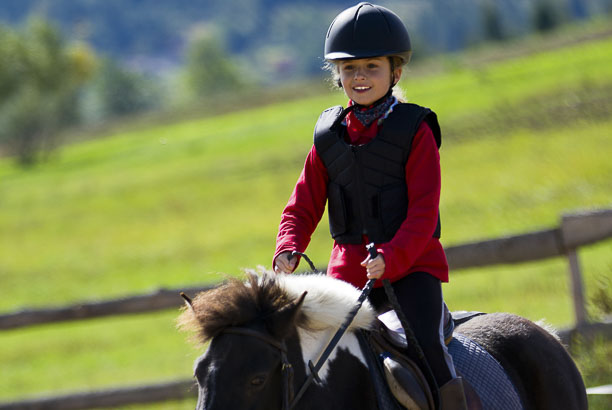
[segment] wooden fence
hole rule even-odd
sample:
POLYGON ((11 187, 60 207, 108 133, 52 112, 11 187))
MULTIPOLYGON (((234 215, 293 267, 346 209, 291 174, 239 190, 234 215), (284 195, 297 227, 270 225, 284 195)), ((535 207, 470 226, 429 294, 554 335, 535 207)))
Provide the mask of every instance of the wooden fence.
POLYGON ((74 410, 108 408, 113 408, 129 405, 155 403, 167 401, 173 401, 196 397, 197 393, 193 380, 185 380, 139 387, 119 388, 59 396, 38 398, 9 403, 0 403, 0 410, 74 410))
MULTIPOLYGON (((520 263, 560 256, 566 256, 568 260, 568 269, 575 315, 575 325, 572 329, 561 332, 562 339, 567 343, 575 331, 585 334, 602 333, 607 337, 612 337, 612 323, 588 323, 578 252, 580 247, 595 243, 612 237, 612 209, 608 209, 563 215, 557 228, 453 246, 445 248, 450 267, 452 272, 465 268, 520 263)), ((180 290, 192 295, 211 286, 203 286, 172 290, 162 289, 153 293, 100 302, 84 303, 63 307, 47 309, 27 309, 0 315, 0 331, 49 323, 97 318, 107 316, 150 312, 179 307, 183 303, 179 295, 180 290)), ((186 380, 152 386, 137 387, 79 394, 67 396, 36 399, 19 402, 0 404, 0 410, 9 409, 83 409, 111 407, 138 403, 182 399, 195 394, 192 381, 186 380)))

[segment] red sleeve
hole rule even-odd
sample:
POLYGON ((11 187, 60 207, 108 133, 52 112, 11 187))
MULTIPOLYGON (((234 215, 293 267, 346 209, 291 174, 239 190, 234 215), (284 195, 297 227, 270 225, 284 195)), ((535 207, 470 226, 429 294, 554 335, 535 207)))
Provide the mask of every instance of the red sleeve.
POLYGON ((438 221, 441 183, 440 157, 433 133, 427 124, 423 121, 414 137, 410 154, 406 166, 406 177, 408 196, 408 208, 406 218, 391 241, 380 246, 379 250, 384 255, 386 267, 384 277, 391 279, 399 276, 408 271, 423 252, 431 240, 438 221))
POLYGON ((296 250, 303 253, 310 242, 311 236, 318 224, 325 210, 327 196, 328 172, 313 146, 306 159, 304 167, 286 206, 282 214, 276 242, 276 249, 273 260, 273 266, 275 258, 282 252, 296 250))

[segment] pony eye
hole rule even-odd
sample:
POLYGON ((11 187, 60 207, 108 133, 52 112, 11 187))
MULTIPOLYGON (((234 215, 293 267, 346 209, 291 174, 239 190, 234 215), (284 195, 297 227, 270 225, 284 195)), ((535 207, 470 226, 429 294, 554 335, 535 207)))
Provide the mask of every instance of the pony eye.
POLYGON ((266 379, 264 376, 260 375, 253 377, 250 381, 251 386, 258 387, 263 385, 266 379))

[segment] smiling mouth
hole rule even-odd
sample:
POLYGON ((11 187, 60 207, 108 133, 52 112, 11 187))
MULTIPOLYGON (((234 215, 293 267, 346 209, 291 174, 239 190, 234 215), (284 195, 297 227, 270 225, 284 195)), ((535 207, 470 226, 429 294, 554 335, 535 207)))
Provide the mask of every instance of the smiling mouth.
POLYGON ((357 86, 359 87, 353 87, 354 90, 360 92, 366 91, 370 89, 372 87, 361 86, 357 86))

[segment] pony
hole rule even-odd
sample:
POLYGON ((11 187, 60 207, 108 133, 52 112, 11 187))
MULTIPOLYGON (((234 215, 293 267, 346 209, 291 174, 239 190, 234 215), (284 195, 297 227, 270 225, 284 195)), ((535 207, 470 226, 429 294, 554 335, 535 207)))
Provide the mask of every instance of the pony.
MULTIPOLYGON (((231 279, 210 290, 199 293, 183 310, 178 320, 180 329, 192 332, 198 344, 209 343, 205 353, 195 361, 194 374, 198 390, 197 410, 215 410, 236 409, 245 410, 368 409, 387 408, 379 406, 370 372, 372 365, 357 334, 363 330, 373 331, 377 320, 376 313, 366 299, 348 329, 298 401, 294 401, 295 393, 304 383, 318 358, 357 300, 360 291, 348 283, 320 274, 298 275, 276 275, 270 272, 249 273, 246 280, 231 279)), ((460 325, 454 330, 484 348, 503 366, 519 397, 523 409, 571 409, 578 410, 587 409, 586 390, 579 372, 570 356, 556 337, 543 328, 525 318, 508 314, 483 314, 460 325)))

